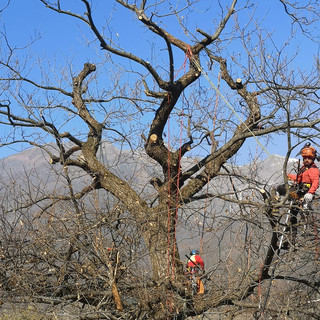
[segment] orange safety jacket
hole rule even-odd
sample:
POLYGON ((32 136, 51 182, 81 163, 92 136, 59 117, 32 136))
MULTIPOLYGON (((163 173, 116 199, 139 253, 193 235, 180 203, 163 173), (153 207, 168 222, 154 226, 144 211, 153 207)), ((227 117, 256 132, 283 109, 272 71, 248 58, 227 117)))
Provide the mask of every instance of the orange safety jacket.
POLYGON ((318 188, 319 186, 319 180, 320 172, 318 168, 315 164, 311 164, 310 168, 303 166, 300 171, 300 175, 299 173, 297 179, 297 174, 292 174, 288 173, 287 175, 289 179, 295 181, 299 184, 306 184, 309 188, 308 193, 314 194, 318 188))
POLYGON ((194 268, 195 270, 197 266, 198 267, 202 270, 204 270, 204 263, 202 259, 199 255, 192 255, 189 260, 187 264, 187 268, 190 269, 194 268))

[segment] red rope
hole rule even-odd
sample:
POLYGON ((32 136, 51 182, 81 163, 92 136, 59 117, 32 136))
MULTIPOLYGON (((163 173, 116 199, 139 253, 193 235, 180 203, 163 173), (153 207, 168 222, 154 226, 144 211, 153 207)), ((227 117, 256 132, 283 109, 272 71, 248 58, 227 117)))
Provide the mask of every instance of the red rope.
POLYGON ((177 193, 176 197, 175 216, 174 235, 174 243, 173 254, 172 273, 172 279, 174 276, 175 259, 176 245, 176 233, 177 229, 178 213, 178 206, 180 194, 180 187, 179 187, 181 168, 181 156, 182 142, 183 122, 183 110, 182 108, 181 115, 181 124, 180 129, 181 127, 180 134, 180 142, 179 155, 178 164, 177 183, 177 193))
MULTIPOLYGON (((167 277, 170 273, 170 240, 171 218, 171 213, 170 215, 171 207, 171 191, 170 182, 171 178, 170 173, 171 175, 170 168, 171 159, 170 146, 170 125, 169 127, 170 113, 168 119, 167 140, 168 146, 168 209, 167 232, 167 277)), ((174 242, 172 262, 171 279, 174 280, 175 266, 176 239, 177 222, 178 218, 178 208, 176 204, 174 227, 174 242)), ((182 135, 183 122, 181 121, 180 144, 178 165, 179 165, 178 169, 177 182, 177 196, 176 203, 178 203, 179 199, 179 195, 180 191, 179 190, 180 168, 181 157, 182 135)), ((174 77, 175 79, 178 74, 183 67, 185 71, 186 64, 188 57, 187 53, 183 64, 177 72, 174 77)), ((172 294, 170 300, 167 300, 167 304, 169 307, 171 313, 173 308, 172 299, 172 294)), ((170 102, 170 96, 168 93, 168 106, 170 102)), ((182 118, 183 116, 183 109, 182 111, 182 118)))
POLYGON ((193 56, 193 55, 190 45, 187 45, 186 57, 187 56, 190 60, 193 56))
POLYGON ((187 60, 191 58, 192 56, 192 52, 190 47, 188 44, 187 50, 185 54, 184 62, 183 63, 174 76, 174 80, 183 68, 185 73, 186 65, 187 60))
MULTIPOLYGON (((170 230, 171 220, 170 216, 171 202, 171 192, 170 179, 171 181, 170 174, 170 165, 171 161, 170 146, 170 128, 169 124, 170 116, 169 114, 168 119, 167 135, 168 153, 168 201, 168 212, 167 231, 167 276, 169 276, 170 270, 170 230)), ((170 96, 168 93, 168 106, 170 102, 170 96)))
MULTIPOLYGON (((171 213, 170 215, 171 207, 171 203, 170 198, 171 200, 170 179, 171 181, 170 172, 171 155, 170 152, 170 130, 169 125, 170 115, 168 118, 168 131, 167 135, 168 139, 167 138, 168 144, 168 202, 168 218, 167 225, 168 223, 167 230, 168 235, 167 238, 167 276, 169 276, 170 270, 170 241, 171 219, 171 213)), ((177 204, 175 209, 174 228, 174 236, 172 264, 171 277, 174 278, 175 264, 176 240, 176 234, 178 215, 178 209, 177 204)), ((182 142, 183 120, 183 109, 181 115, 181 123, 180 140, 179 157, 178 162, 179 168, 178 166, 177 183, 177 193, 176 204, 179 200, 179 188, 180 170, 181 152, 182 142)), ((182 65, 178 70, 174 76, 174 80, 183 68, 185 71, 187 61, 192 54, 189 44, 186 52, 184 61, 182 65)), ((170 102, 170 97, 168 94, 168 105, 170 102)))

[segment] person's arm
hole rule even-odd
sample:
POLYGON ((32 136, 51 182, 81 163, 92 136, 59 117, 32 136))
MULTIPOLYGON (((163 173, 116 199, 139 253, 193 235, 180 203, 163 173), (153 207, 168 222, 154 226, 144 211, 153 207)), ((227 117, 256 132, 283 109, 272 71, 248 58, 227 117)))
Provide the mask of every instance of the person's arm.
POLYGON ((311 186, 308 192, 309 193, 314 194, 318 188, 319 186, 319 169, 317 168, 311 168, 306 172, 308 172, 311 183, 311 186))
POLYGON ((297 175, 296 174, 288 173, 287 172, 287 176, 290 180, 295 181, 297 179, 297 175))
POLYGON ((197 264, 199 264, 200 265, 202 270, 204 269, 204 262, 200 256, 196 256, 196 260, 197 264))
POLYGON ((317 167, 313 167, 306 171, 307 176, 308 174, 309 181, 311 181, 311 185, 308 191, 304 196, 304 201, 306 205, 307 205, 312 202, 315 193, 319 186, 319 170, 317 167))

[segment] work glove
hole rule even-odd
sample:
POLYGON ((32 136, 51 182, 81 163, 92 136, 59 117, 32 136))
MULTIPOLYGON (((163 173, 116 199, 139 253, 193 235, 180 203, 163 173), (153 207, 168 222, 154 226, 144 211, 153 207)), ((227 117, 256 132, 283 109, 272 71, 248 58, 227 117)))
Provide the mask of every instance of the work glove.
POLYGON ((304 196, 304 201, 306 204, 310 203, 313 199, 313 197, 314 195, 310 193, 306 193, 304 196))

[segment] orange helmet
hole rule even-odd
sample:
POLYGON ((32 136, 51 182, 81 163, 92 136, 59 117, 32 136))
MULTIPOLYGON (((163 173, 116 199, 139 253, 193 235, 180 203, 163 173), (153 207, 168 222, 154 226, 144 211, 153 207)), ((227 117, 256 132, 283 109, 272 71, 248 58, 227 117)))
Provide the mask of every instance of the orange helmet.
POLYGON ((303 157, 312 157, 314 160, 316 156, 316 151, 313 147, 309 146, 304 148, 301 151, 302 158, 303 157))

